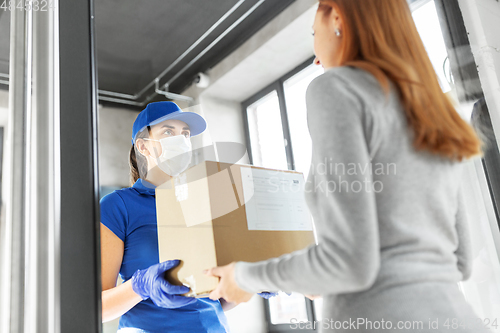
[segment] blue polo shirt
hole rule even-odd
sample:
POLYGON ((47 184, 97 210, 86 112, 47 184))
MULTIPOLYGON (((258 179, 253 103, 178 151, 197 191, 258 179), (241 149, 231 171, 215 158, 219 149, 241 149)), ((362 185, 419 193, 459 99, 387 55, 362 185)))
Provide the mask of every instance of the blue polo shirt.
MULTIPOLYGON (((131 187, 115 191, 103 197, 100 202, 101 214, 101 222, 124 242, 124 254, 120 272, 121 279, 128 281, 137 269, 144 269, 159 262, 155 193, 155 186, 147 181, 140 179, 131 187)), ((156 306, 150 299, 140 302, 120 318, 119 328, 135 328, 138 330, 122 330, 128 332, 146 332, 150 333, 169 332, 229 332, 227 321, 219 301, 213 301, 208 298, 199 298, 196 302, 177 309, 168 309, 156 306)))

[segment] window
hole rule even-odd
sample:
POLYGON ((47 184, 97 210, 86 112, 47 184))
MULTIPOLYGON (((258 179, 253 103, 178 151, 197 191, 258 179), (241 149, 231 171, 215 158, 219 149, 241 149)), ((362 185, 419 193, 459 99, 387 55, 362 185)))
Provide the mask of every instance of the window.
POLYGON ((323 68, 312 64, 314 58, 310 58, 288 74, 276 82, 265 88, 242 104, 245 115, 248 147, 251 163, 262 167, 296 170, 304 173, 306 179, 311 158, 311 142, 307 125, 307 117, 305 101, 305 92, 310 82, 324 72, 323 68))
POLYGON ((295 163, 295 170, 302 172, 306 180, 307 178, 311 162, 312 150, 312 145, 307 124, 307 117, 305 95, 307 88, 313 79, 325 72, 322 67, 311 64, 299 72, 288 79, 284 83, 284 92, 286 104, 287 115, 289 123, 291 144, 295 163))
POLYGON ((449 74, 445 74, 446 65, 449 65, 447 52, 443 36, 441 32, 438 15, 434 1, 429 1, 423 4, 412 12, 413 18, 420 36, 423 42, 429 57, 437 75, 442 89, 445 93, 451 91, 449 80, 450 82, 449 74))
POLYGON ((278 96, 276 91, 272 91, 254 103, 247 107, 248 127, 250 134, 250 141, 253 160, 253 165, 264 166, 270 168, 283 169, 287 169, 287 163, 282 126, 278 96))

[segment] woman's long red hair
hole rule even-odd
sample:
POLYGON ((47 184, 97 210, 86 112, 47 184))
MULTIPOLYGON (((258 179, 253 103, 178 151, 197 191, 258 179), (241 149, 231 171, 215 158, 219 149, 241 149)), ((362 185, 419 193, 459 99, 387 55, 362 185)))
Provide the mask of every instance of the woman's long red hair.
POLYGON ((447 96, 442 92, 436 75, 412 18, 411 12, 406 0, 320 0, 319 11, 323 11, 323 19, 329 19, 332 7, 337 10, 342 21, 341 65, 361 68, 371 73, 379 82, 386 92, 389 90, 389 79, 396 85, 410 126, 414 132, 414 147, 418 150, 423 149, 458 161, 481 153, 481 142, 472 127, 462 119, 447 96))

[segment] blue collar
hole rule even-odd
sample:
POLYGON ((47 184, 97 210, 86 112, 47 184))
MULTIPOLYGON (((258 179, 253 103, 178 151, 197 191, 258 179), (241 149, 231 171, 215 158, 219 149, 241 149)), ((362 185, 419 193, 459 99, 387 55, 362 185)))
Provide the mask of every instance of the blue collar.
POLYGON ((155 195, 155 190, 156 186, 147 181, 140 178, 134 183, 133 188, 139 192, 140 194, 144 194, 155 195))

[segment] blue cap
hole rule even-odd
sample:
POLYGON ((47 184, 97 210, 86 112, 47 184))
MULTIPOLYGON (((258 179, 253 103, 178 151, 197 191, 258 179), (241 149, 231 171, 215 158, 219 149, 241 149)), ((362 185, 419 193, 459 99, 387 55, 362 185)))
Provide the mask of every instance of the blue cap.
POLYGON ((142 131, 148 126, 154 125, 169 119, 177 119, 186 123, 190 129, 190 135, 193 136, 197 135, 203 132, 207 127, 205 119, 199 114, 192 112, 183 112, 175 102, 166 101, 162 101, 158 102, 149 103, 144 110, 139 113, 133 125, 132 138, 132 144, 134 144, 137 134, 142 131))

